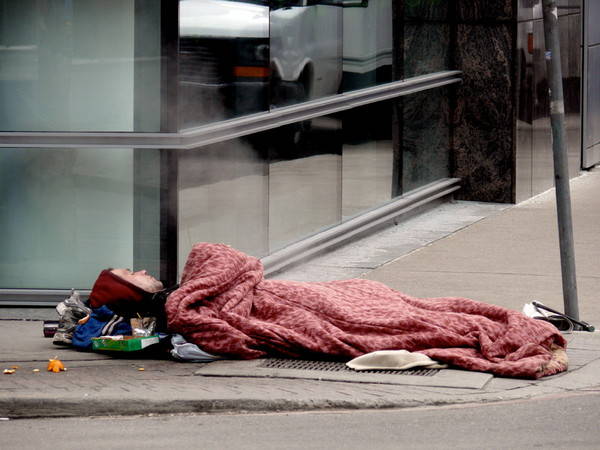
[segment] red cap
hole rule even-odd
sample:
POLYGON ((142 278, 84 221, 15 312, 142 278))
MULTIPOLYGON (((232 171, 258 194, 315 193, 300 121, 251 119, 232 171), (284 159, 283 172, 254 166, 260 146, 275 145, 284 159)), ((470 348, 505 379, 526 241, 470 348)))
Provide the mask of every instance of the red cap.
POLYGON ((89 297, 91 308, 98 308, 105 305, 112 309, 113 306, 121 307, 134 306, 130 303, 139 303, 151 296, 152 294, 145 291, 139 287, 127 281, 116 275, 109 270, 103 270, 95 282, 89 297))

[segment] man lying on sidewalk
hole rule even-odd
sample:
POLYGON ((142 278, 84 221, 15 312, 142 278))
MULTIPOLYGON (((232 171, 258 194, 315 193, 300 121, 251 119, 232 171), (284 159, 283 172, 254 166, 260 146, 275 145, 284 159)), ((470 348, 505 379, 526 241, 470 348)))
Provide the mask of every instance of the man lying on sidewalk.
POLYGON ((566 341, 554 326, 546 322, 529 318, 519 312, 463 298, 414 298, 374 281, 360 279, 326 282, 299 282, 264 279, 262 265, 259 260, 223 244, 201 243, 194 246, 185 265, 180 285, 175 289, 163 290, 162 284, 144 271, 134 272, 124 269, 105 270, 101 273, 90 294, 91 308, 106 306, 118 312, 164 312, 169 332, 178 333, 208 353, 229 358, 248 359, 270 356, 302 358, 348 360, 364 354, 380 350, 405 350, 422 353, 437 361, 464 369, 489 372, 501 376, 537 378, 567 370, 566 341))

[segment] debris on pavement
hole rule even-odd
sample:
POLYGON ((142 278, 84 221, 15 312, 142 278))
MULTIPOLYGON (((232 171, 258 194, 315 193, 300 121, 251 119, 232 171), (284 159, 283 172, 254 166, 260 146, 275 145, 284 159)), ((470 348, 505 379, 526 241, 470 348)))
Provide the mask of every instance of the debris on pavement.
POLYGON ((63 371, 67 371, 64 365, 61 360, 60 360, 55 357, 54 359, 50 359, 46 370, 56 373, 63 371))

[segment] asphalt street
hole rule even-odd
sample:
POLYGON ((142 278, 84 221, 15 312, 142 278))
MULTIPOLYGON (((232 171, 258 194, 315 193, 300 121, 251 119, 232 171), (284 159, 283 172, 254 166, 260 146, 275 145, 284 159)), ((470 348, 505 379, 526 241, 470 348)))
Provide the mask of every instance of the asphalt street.
POLYGON ((468 404, 456 406, 380 410, 247 414, 222 414, 143 416, 24 420, 0 421, 2 448, 78 450, 82 448, 142 450, 175 448, 180 449, 274 449, 379 449, 529 449, 534 448, 557 449, 575 449, 598 448, 600 437, 597 412, 600 408, 600 391, 559 394, 542 398, 482 404, 468 404))

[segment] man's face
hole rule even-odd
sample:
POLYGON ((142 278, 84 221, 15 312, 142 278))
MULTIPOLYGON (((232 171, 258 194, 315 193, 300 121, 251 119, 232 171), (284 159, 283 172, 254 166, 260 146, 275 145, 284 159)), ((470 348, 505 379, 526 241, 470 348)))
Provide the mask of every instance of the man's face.
POLYGON ((163 285, 161 282, 150 275, 144 270, 133 272, 128 269, 112 269, 111 272, 121 278, 139 287, 145 291, 150 293, 154 293, 159 291, 163 289, 163 285))

